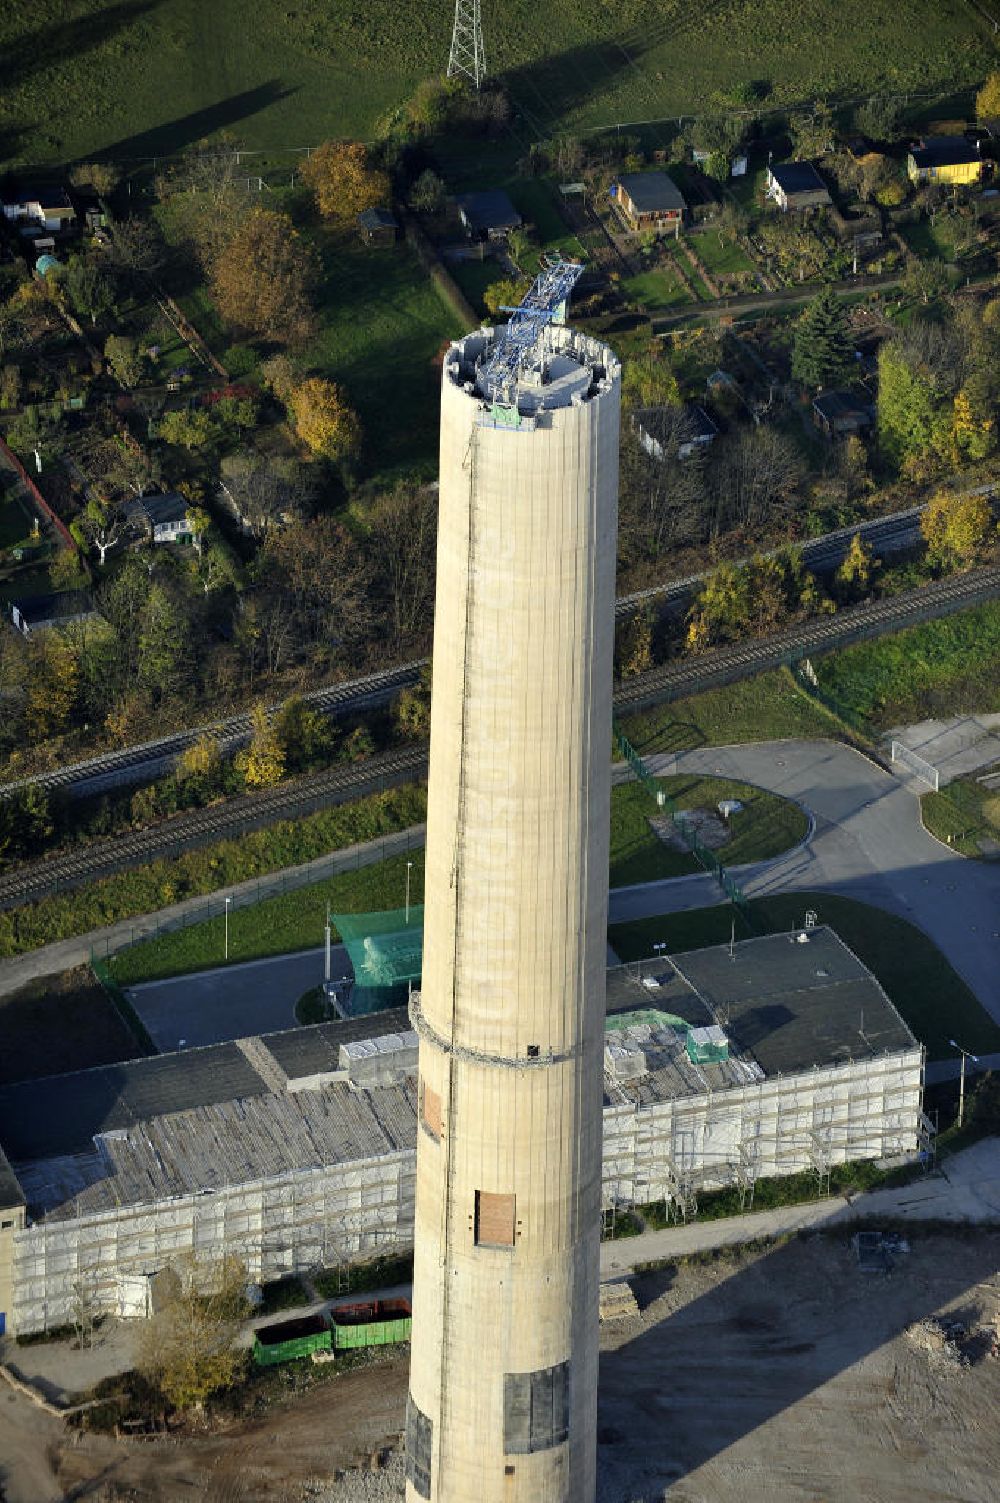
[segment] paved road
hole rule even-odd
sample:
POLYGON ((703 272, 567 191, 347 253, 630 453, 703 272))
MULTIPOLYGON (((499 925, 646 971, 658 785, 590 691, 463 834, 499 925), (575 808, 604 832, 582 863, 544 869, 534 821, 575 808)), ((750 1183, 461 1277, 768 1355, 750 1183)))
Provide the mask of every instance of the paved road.
MULTIPOLYGON (((274 1032, 297 1026, 293 1008, 301 996, 323 979, 323 947, 297 953, 145 984, 131 988, 127 994, 159 1051, 167 1052, 183 1047, 197 1047, 247 1036, 274 1032)), ((331 974, 335 980, 351 972, 347 950, 337 945, 331 951, 331 974)))
POLYGON ((941 1221, 987 1224, 1000 1224, 1000 1139, 990 1137, 949 1158, 937 1172, 902 1187, 821 1200, 794 1206, 668 1228, 601 1244, 601 1279, 627 1276, 640 1264, 679 1257, 723 1246, 738 1245, 761 1238, 769 1239, 808 1230, 882 1218, 892 1221, 941 1221))
MULTIPOLYGON (((916 791, 838 742, 787 742, 713 749, 648 759, 656 772, 699 772, 747 780, 796 800, 809 811, 815 829, 802 845, 774 860, 738 868, 739 880, 751 897, 778 891, 829 889, 898 913, 924 927, 1000 1022, 1000 867, 967 861, 944 848, 921 829, 916 791)), ((194 1043, 248 1032, 238 998, 253 991, 265 1027, 282 1027, 281 1010, 310 983, 298 984, 316 962, 307 954, 285 958, 288 982, 279 962, 263 961, 258 975, 252 963, 233 971, 215 971, 205 986, 199 978, 183 978, 138 989, 139 998, 158 998, 152 1024, 145 1010, 152 1004, 142 999, 138 1008, 158 1043, 160 1027, 194 1043), (236 975, 231 989, 225 978, 236 975), (194 986, 197 1000, 188 1000, 194 986)), ((611 891, 611 922, 698 908, 723 901, 714 879, 700 875, 611 891)), ((942 1067, 942 1078, 955 1072, 954 1060, 942 1067)), ((628 775, 624 767, 617 767, 616 780, 628 775)))
MULTIPOLYGON (((728 748, 715 748, 647 759, 654 772, 712 774, 749 781, 801 804, 814 817, 815 833, 804 845, 772 861, 742 869, 740 882, 749 897, 822 888, 898 914, 921 927, 936 943, 996 1021, 1000 1022, 1000 864, 973 862, 956 855, 926 833, 919 821, 918 791, 840 743, 789 741, 728 748)), ((718 886, 706 876, 615 890, 610 897, 612 923, 720 902, 718 886)))

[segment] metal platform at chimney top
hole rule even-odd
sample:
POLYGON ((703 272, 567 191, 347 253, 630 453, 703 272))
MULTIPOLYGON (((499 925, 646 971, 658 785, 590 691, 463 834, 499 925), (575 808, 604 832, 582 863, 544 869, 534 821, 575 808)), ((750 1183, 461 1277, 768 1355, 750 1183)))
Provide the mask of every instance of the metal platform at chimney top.
POLYGON ((581 264, 555 259, 545 265, 519 306, 500 310, 510 314, 509 321, 484 359, 480 375, 480 390, 495 403, 509 405, 513 403, 516 385, 524 362, 536 346, 544 329, 555 320, 584 269, 581 264))

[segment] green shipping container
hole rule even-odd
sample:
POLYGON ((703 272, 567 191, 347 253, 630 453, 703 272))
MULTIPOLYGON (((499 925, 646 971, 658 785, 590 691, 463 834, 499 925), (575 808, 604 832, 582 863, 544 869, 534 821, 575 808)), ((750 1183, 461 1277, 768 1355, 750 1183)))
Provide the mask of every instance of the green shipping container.
POLYGON ((333 1346, 335 1351, 385 1345, 408 1341, 411 1334, 412 1319, 410 1302, 404 1299, 395 1299, 338 1306, 330 1312, 333 1331, 333 1346))
POLYGON ((331 1349, 332 1333, 323 1316, 309 1316, 259 1328, 256 1333, 253 1349, 253 1361, 260 1366, 268 1366, 308 1357, 313 1351, 331 1349))

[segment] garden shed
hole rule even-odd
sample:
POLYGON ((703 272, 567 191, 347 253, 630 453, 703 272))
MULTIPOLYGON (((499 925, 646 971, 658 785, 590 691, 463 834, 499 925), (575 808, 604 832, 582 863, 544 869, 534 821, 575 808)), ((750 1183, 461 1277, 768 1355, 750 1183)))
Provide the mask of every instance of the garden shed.
POLYGON ((462 194, 455 200, 462 223, 471 237, 481 240, 503 240, 511 230, 520 227, 523 221, 506 192, 500 188, 462 194))
POLYGON ((784 211, 831 205, 832 200, 828 190, 815 166, 809 162, 789 162, 775 165, 768 168, 767 195, 784 211))
POLYGON ((917 184, 932 182, 954 185, 967 185, 979 182, 985 172, 978 143, 973 143, 960 136, 930 136, 912 148, 907 156, 907 169, 910 179, 917 184))
POLYGON ((635 232, 651 230, 656 232, 673 231, 677 237, 686 214, 687 206, 683 195, 666 172, 652 171, 624 175, 611 186, 610 193, 614 207, 628 230, 635 232))
POLYGON ((398 222, 388 209, 381 207, 370 207, 360 212, 357 217, 360 234, 366 244, 384 246, 395 244, 399 228, 398 222))

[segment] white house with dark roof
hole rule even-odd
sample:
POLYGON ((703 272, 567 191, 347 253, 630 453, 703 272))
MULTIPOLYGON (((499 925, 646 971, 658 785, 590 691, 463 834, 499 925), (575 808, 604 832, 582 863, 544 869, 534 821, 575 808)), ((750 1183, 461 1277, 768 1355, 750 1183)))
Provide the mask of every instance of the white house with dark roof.
POLYGON ((97 615, 93 600, 89 592, 85 590, 71 590, 16 598, 10 601, 11 616, 15 627, 27 638, 41 631, 66 627, 97 615))
POLYGON ((61 186, 26 185, 5 190, 2 197, 4 216, 26 231, 36 228, 57 232, 71 228, 77 223, 76 211, 65 188, 61 186))
POLYGON ((828 189, 813 163, 796 161, 771 165, 768 170, 767 194, 783 211, 796 210, 830 205, 832 201, 828 189))

